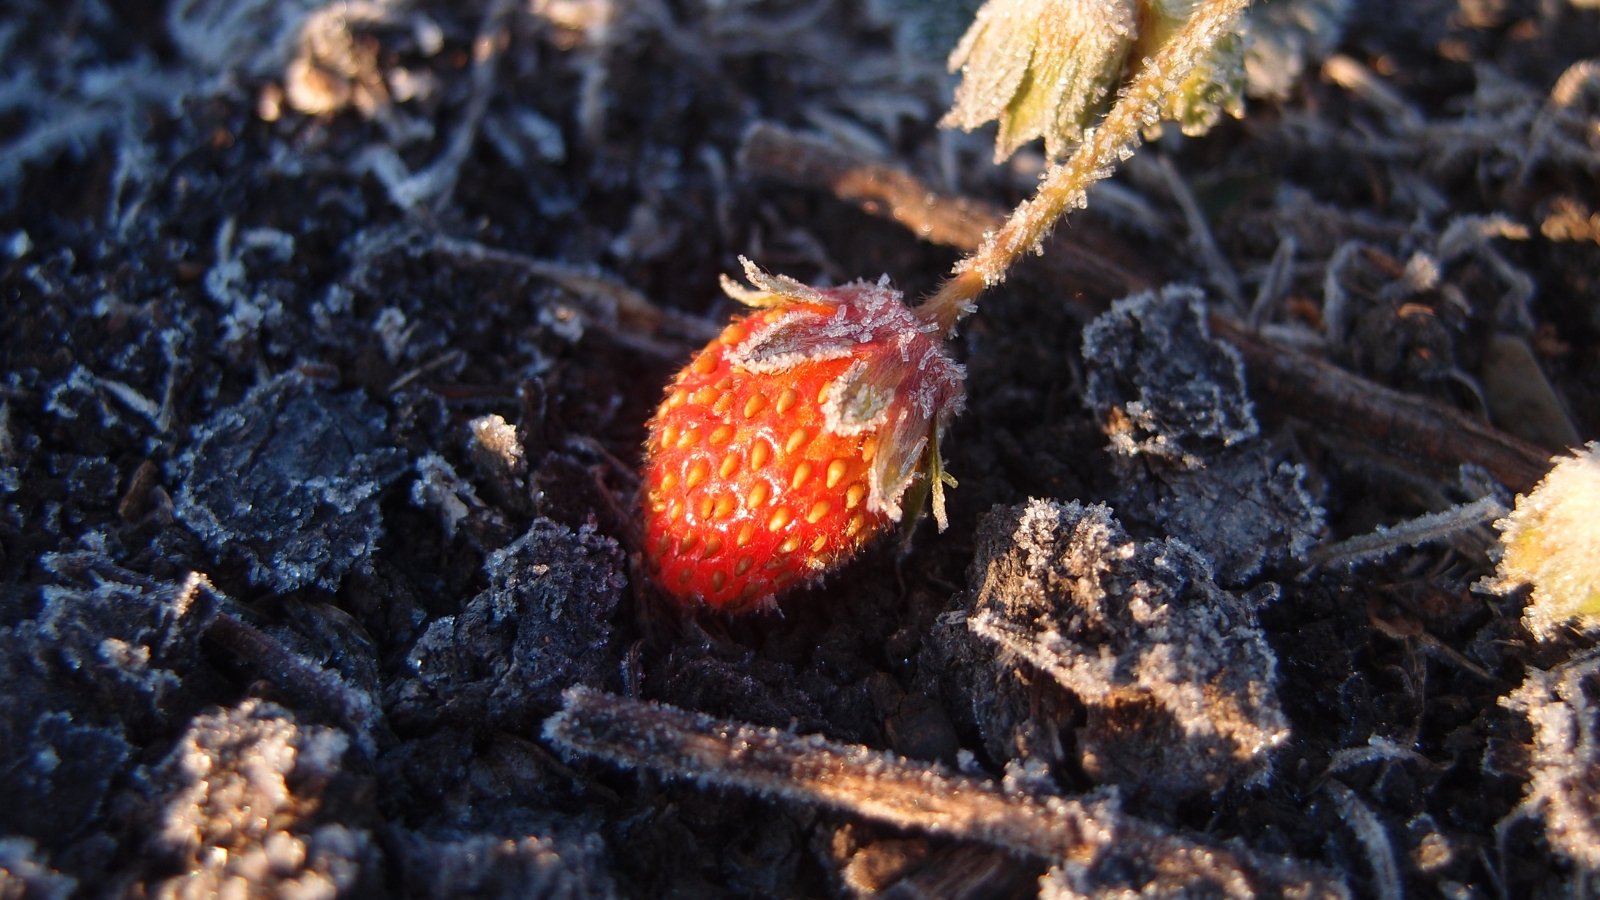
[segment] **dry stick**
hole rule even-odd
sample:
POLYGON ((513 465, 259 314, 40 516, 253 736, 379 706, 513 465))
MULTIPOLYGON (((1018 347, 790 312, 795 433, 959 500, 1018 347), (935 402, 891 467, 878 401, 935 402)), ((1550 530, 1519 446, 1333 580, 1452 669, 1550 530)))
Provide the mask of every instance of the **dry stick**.
MULTIPOLYGON (((1451 467, 1467 464, 1480 466, 1516 492, 1528 491, 1549 468, 1548 452, 1437 402, 1384 387, 1306 353, 1272 344, 1224 316, 1213 315, 1209 321, 1213 335, 1233 345, 1243 355, 1253 388, 1273 398, 1293 417, 1299 411, 1312 411, 1318 424, 1361 439, 1391 456, 1424 460, 1451 467)), ((916 233, 943 234, 950 245, 972 251, 979 242, 972 237, 1000 227, 998 215, 971 201, 953 201, 937 195, 910 174, 853 158, 836 148, 814 159, 819 142, 769 127, 746 138, 762 145, 742 155, 752 174, 785 180, 806 187, 839 191, 840 183, 895 185, 893 191, 878 187, 870 194, 839 193, 842 199, 864 201, 863 209, 906 224, 916 233), (841 181, 836 173, 853 172, 871 174, 841 181), (916 222, 944 223, 924 229, 916 222)))
MULTIPOLYGON (((785 185, 824 191, 873 215, 893 220, 927 242, 968 252, 978 249, 986 235, 1000 228, 1006 211, 1000 206, 970 198, 937 192, 915 176, 895 166, 866 159, 845 150, 832 141, 794 131, 769 122, 758 122, 746 131, 738 153, 738 166, 745 175, 774 181, 785 185)), ((1108 299, 1150 289, 1154 285, 1147 273, 1119 264, 1100 250, 1062 242, 1054 245, 1038 264, 1058 283, 1097 285, 1108 299)))
POLYGON ((252 673, 264 679, 299 703, 332 717, 354 734, 365 751, 375 753, 373 732, 383 715, 364 693, 348 685, 340 674, 332 668, 321 668, 268 633, 224 610, 213 620, 204 635, 207 641, 228 651, 247 663, 252 673))
POLYGON ((1378 526, 1375 530, 1313 549, 1309 555, 1309 561, 1316 565, 1349 564, 1377 559, 1406 547, 1413 547, 1426 542, 1450 539, 1471 528, 1493 522, 1511 512, 1498 497, 1492 495, 1436 512, 1425 514, 1392 526, 1378 526))
POLYGON ((1066 210, 1084 205, 1088 186, 1109 176, 1117 164, 1130 156, 1139 142, 1142 129, 1158 121, 1162 102, 1228 31, 1250 0, 1206 0, 1162 47, 1145 62, 1098 126, 1085 133, 1085 139, 1064 163, 1050 166, 1034 196, 1020 204, 1000 230, 987 236, 976 251, 956 266, 956 274, 916 311, 921 317, 940 326, 947 335, 962 318, 974 309, 974 299, 985 289, 1002 281, 1008 269, 1021 255, 1036 247, 1066 210))
POLYGON ((736 159, 743 172, 771 178, 786 184, 827 189, 840 199, 855 204, 867 212, 891 218, 930 243, 964 249, 975 249, 1005 214, 1001 207, 981 201, 936 193, 915 176, 890 165, 868 161, 829 140, 806 135, 763 120, 752 125, 744 134, 736 159))
POLYGON ((1106 859, 1158 860, 1165 886, 1217 886, 1314 897, 1345 897, 1344 886, 1327 873, 1303 863, 1225 845, 1205 843, 1178 836, 1158 825, 1121 813, 1113 799, 1085 801, 1006 790, 993 781, 954 774, 936 764, 919 763, 869 748, 724 720, 689 711, 580 687, 567 690, 562 711, 544 722, 543 736, 565 752, 599 757, 613 763, 712 786, 745 790, 784 800, 845 811, 894 825, 983 843, 1087 871, 1106 859))
POLYGON ((1364 437, 1392 455, 1454 465, 1471 464, 1479 466, 1517 493, 1529 491, 1550 468, 1550 452, 1512 436, 1455 409, 1369 381, 1313 356, 1273 345, 1226 318, 1213 314, 1208 321, 1213 334, 1239 350, 1253 385, 1286 404, 1292 416, 1297 409, 1314 415, 1318 426, 1364 437))

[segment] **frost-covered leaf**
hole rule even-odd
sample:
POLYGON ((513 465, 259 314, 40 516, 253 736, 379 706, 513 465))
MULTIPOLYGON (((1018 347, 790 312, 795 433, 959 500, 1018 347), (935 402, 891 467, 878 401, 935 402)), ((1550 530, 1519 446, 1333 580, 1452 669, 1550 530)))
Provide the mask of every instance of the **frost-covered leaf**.
MULTIPOLYGON (((1163 100, 1159 115, 1162 120, 1177 122, 1185 135, 1197 136, 1205 133, 1224 116, 1239 117, 1243 112, 1243 93, 1245 82, 1244 57, 1245 38, 1238 33, 1223 36, 1163 100)), ((1145 7, 1134 55, 1136 59, 1150 57, 1179 30, 1200 4, 1200 0, 1144 0, 1145 7)))
POLYGON ((1137 2, 1128 0, 988 0, 950 57, 950 67, 963 73, 952 108, 941 124, 971 130, 991 121, 999 121, 995 160, 1002 161, 1030 140, 1044 137, 1049 155, 1064 156, 1081 138, 1084 130, 1103 112, 1104 102, 1118 82, 1136 35, 1137 2))
MULTIPOLYGON (((1027 142, 1042 137, 1049 157, 1063 158, 1082 142, 1137 70, 1181 30, 1201 4, 1191 0, 987 0, 950 57, 950 67, 963 75, 952 108, 940 124, 970 131, 992 121, 998 122, 995 161, 1000 163, 1027 142)), ((1184 61, 1189 70, 1166 85, 1148 117, 1178 122, 1185 134, 1201 135, 1225 115, 1240 116, 1245 79, 1243 37, 1237 33, 1225 35, 1184 61)))
POLYGON ((736 367, 753 373, 762 374, 784 371, 802 363, 846 358, 852 355, 854 343, 848 336, 822 333, 815 326, 816 315, 805 309, 780 317, 728 353, 729 362, 736 367))
POLYGON ((1265 0, 1254 4, 1248 14, 1249 38, 1244 57, 1247 93, 1251 96, 1285 100, 1308 66, 1314 66, 1337 46, 1343 31, 1343 25, 1352 5, 1351 0, 1265 0))

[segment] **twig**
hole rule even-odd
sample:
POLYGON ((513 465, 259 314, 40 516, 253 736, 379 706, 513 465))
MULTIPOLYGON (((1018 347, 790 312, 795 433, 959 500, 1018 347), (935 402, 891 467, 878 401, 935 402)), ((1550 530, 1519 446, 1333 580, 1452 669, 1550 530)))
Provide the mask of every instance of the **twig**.
POLYGON ((348 685, 334 669, 319 667, 269 634, 225 611, 215 617, 205 635, 206 640, 226 650, 245 662, 252 674, 264 678, 299 704, 321 711, 348 729, 368 753, 375 753, 374 730, 382 722, 382 713, 366 694, 348 685))
POLYGON ((961 197, 938 194, 913 175, 893 166, 871 162, 843 149, 831 141, 802 134, 767 122, 757 122, 746 131, 739 151, 738 164, 746 173, 792 185, 827 190, 843 201, 854 203, 864 210, 898 222, 925 241, 966 250, 976 249, 985 235, 1003 223, 1004 211, 996 205, 961 197))
POLYGON ((1252 327, 1258 327, 1267 322, 1270 310, 1281 301, 1288 291, 1292 275, 1297 243, 1293 235, 1285 234, 1280 239, 1279 244, 1261 277, 1257 293, 1251 305, 1247 318, 1252 327))
POLYGON ((1119 860, 1136 860, 1159 871, 1163 889, 1204 886, 1214 893, 1282 892, 1305 896, 1345 896, 1345 888, 1330 875, 1297 861, 1261 855, 1240 847, 1199 842, 1175 835, 1159 825, 1122 814, 1113 798, 1083 801, 1006 789, 992 781, 953 774, 939 765, 914 762, 862 746, 841 744, 770 728, 761 728, 579 687, 566 691, 563 710, 545 722, 544 736, 567 753, 595 756, 626 767, 641 768, 696 783, 755 792, 774 798, 849 812, 900 827, 975 841, 1042 858, 1085 878, 1116 879, 1119 860))
POLYGON ((1531 489, 1550 467, 1549 453, 1452 408, 1366 380, 1314 356, 1270 344, 1224 316, 1213 314, 1208 321, 1213 334, 1235 347, 1243 358, 1252 387, 1278 401, 1291 414, 1314 415, 1318 427, 1354 436, 1397 457, 1423 460, 1452 468, 1466 463, 1480 466, 1505 485, 1519 493, 1531 489))
POLYGON ((1327 782, 1325 789, 1333 798, 1343 820, 1355 835, 1365 851, 1372 874, 1372 887, 1376 896, 1388 900, 1398 900, 1403 896, 1398 866, 1396 861, 1394 848, 1380 819, 1356 793, 1336 780, 1327 782))
POLYGON ((1499 498, 1491 495, 1441 511, 1420 516, 1393 526, 1381 526, 1371 532, 1318 548, 1310 554, 1313 564, 1354 563, 1378 558, 1402 548, 1451 537, 1465 530, 1505 516, 1510 511, 1499 498))
MULTIPOLYGON (((646 296, 599 267, 539 258, 457 237, 405 226, 375 229, 362 235, 355 255, 358 261, 348 280, 360 284, 372 278, 368 271, 376 260, 396 251, 408 254, 436 253, 459 263, 504 266, 529 277, 556 284, 563 289, 590 326, 608 329, 633 341, 641 349, 656 336, 702 342, 714 336, 718 329, 714 323, 655 305, 646 296)), ((662 347, 657 355, 669 356, 681 352, 679 347, 662 347)))
POLYGON ((1363 64, 1345 54, 1337 54, 1324 61, 1322 73, 1327 79, 1355 94, 1406 129, 1419 127, 1425 119, 1414 107, 1363 64))
POLYGON ((1242 290, 1238 275, 1221 251, 1193 193, 1169 157, 1165 155, 1156 155, 1154 166, 1171 196, 1178 206, 1190 235, 1190 243, 1200 263, 1207 272, 1210 284, 1235 308, 1242 308, 1242 290))
MULTIPOLYGON (((744 176, 774 181, 789 186, 823 191, 872 215, 897 222, 922 240, 966 252, 977 250, 985 236, 1004 225, 1004 212, 1001 207, 971 198, 941 193, 905 169, 863 158, 833 142, 763 122, 748 129, 739 152, 738 163, 744 176)), ((1075 290, 1111 298, 1149 290, 1154 286, 1149 274, 1118 263, 1103 247, 1087 247, 1059 241, 1037 262, 1053 282, 1075 285, 1075 290)))

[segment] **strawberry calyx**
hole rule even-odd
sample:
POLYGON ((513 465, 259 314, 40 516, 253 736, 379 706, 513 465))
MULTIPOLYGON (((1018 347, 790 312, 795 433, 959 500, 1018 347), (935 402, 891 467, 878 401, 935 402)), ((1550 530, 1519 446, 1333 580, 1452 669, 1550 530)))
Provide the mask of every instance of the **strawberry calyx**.
MULTIPOLYGON (((940 326, 919 319, 904 303, 900 292, 889 287, 887 275, 876 282, 858 281, 830 289, 813 288, 788 277, 764 273, 751 261, 741 256, 747 278, 758 290, 746 290, 724 276, 723 286, 732 298, 757 308, 785 310, 786 314, 752 335, 729 355, 734 369, 774 375, 828 359, 850 359, 852 364, 830 381, 819 399, 827 431, 839 436, 876 436, 878 448, 872 459, 868 506, 897 522, 902 518, 902 497, 927 460, 937 469, 939 435, 964 405, 964 370, 944 352, 940 326)), ((942 486, 947 480, 931 484, 936 506, 942 511, 942 486)), ((941 531, 948 525, 941 514, 938 524, 941 531)))

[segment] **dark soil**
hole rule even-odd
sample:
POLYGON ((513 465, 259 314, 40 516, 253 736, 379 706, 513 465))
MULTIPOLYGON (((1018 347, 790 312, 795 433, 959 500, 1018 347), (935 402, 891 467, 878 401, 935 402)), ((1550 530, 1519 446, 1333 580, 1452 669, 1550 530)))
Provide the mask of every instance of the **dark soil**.
MULTIPOLYGON (((967 409, 947 437, 951 527, 924 522, 770 610, 736 618, 673 607, 643 578, 635 510, 644 427, 668 379, 735 309, 716 286, 744 257, 810 284, 888 275, 911 299, 930 293, 960 256, 859 203, 742 166, 741 141, 757 121, 809 132, 954 195, 1008 208, 1032 187, 1038 153, 995 167, 987 137, 938 130, 952 88, 941 61, 971 4, 675 0, 347 4, 19 0, 0 19, 0 640, 0 896, 306 891, 318 895, 1033 895, 1057 860, 996 850, 993 836, 876 819, 850 807, 729 781, 661 778, 671 765, 616 766, 550 743, 541 729, 574 685, 873 749, 987 780, 1030 773, 1034 794, 1117 796, 1121 813, 1184 839, 1300 861, 1359 895, 1538 896, 1594 894, 1600 875, 1570 843, 1600 830, 1591 799, 1564 806, 1547 791, 1593 789, 1595 741, 1578 742, 1575 777, 1551 789, 1529 705, 1505 700, 1528 678, 1588 653, 1592 636, 1536 643, 1519 620, 1525 598, 1473 589, 1494 567, 1488 523, 1370 558, 1313 563, 1320 547, 1488 495, 1507 503, 1532 483, 1473 466, 1472 441, 1436 434, 1437 458, 1306 402, 1295 385, 1268 384, 1203 325, 1208 314, 1245 322, 1270 346, 1309 354, 1553 454, 1600 434, 1600 76, 1572 68, 1595 52, 1600 10, 1571 1, 1354 3, 1328 69, 1316 56, 1286 97, 1252 99, 1245 119, 1151 144, 964 323, 954 350, 967 367, 967 409), (1174 603, 1220 603, 1219 629, 1261 642, 1240 682, 1270 698, 1286 729, 1268 752, 1211 768, 1192 756, 1177 720, 1072 692, 1034 657, 971 636, 961 615, 1035 615, 986 579, 1016 541, 1007 511, 1033 499, 1106 505, 1139 563, 1176 553, 1174 603), (1203 253, 1172 185, 1191 196, 1217 252, 1203 253), (1199 286, 1133 307, 1114 300, 1173 283, 1199 286), (1160 436, 1188 456, 1117 449, 1160 436), (1354 67, 1378 88, 1335 76, 1354 67)), ((1183 882, 1097 869, 1089 886, 1168 890, 1183 882)), ((1583 734, 1600 729, 1595 707, 1562 694, 1583 734)))

